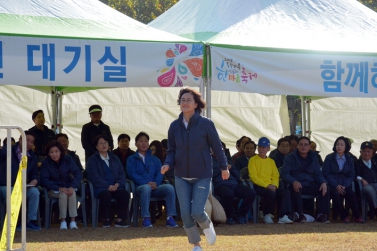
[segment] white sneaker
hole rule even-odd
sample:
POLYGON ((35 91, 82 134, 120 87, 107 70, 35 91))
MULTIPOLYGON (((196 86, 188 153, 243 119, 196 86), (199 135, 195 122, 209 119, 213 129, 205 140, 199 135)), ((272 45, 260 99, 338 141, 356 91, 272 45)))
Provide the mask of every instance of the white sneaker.
POLYGON ((203 251, 201 247, 200 246, 196 246, 191 250, 194 251, 203 251))
POLYGON ((263 221, 267 224, 273 224, 274 223, 272 219, 271 218, 270 214, 266 214, 263 219, 265 220, 263 221))
POLYGON ((71 221, 70 224, 70 229, 78 229, 77 225, 75 221, 71 221))
POLYGON ((292 224, 293 222, 293 221, 289 219, 287 215, 282 216, 284 217, 279 218, 279 219, 278 223, 283 224, 292 224))
POLYGON ((62 221, 60 225, 60 230, 67 230, 67 225, 66 221, 62 221))
POLYGON ((203 229, 203 233, 205 234, 207 242, 209 245, 213 245, 215 243, 216 239, 216 235, 213 225, 212 221, 209 225, 209 228, 205 229, 203 229))

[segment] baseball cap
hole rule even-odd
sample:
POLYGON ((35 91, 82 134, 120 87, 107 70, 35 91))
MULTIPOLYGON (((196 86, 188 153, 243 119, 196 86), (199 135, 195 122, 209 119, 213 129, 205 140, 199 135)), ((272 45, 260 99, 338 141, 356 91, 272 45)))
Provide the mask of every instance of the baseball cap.
POLYGON ((92 105, 91 107, 90 105, 89 111, 89 115, 91 113, 98 112, 102 112, 102 110, 101 106, 97 105, 92 105))
POLYGON ((371 142, 367 141, 366 141, 362 143, 360 149, 362 150, 366 148, 370 148, 373 149, 373 144, 371 142))
POLYGON ((270 142, 268 138, 266 137, 262 137, 258 140, 258 144, 257 145, 259 146, 266 147, 270 146, 270 142))

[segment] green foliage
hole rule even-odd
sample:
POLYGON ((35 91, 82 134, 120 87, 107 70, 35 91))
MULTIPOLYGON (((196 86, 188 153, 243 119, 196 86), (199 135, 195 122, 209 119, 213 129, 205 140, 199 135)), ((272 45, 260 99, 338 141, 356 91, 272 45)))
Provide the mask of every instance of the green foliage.
POLYGON ((100 0, 104 3, 134 19, 146 24, 150 22, 163 13, 180 0, 100 0))
POLYGON ((359 0, 357 1, 363 4, 373 10, 377 12, 377 0, 359 0))

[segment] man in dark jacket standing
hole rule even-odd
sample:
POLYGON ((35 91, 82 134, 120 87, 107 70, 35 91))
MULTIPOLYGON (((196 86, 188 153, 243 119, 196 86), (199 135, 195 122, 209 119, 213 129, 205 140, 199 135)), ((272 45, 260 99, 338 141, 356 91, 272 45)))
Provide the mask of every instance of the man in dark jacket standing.
POLYGON ((38 110, 32 113, 32 119, 35 124, 35 126, 29 129, 35 136, 35 141, 34 143, 35 149, 34 151, 38 158, 38 162, 42 162, 45 156, 44 153, 45 147, 48 142, 55 139, 55 132, 47 127, 46 125, 45 127, 45 119, 43 110, 38 110))
POLYGON ((91 122, 87 123, 88 124, 83 125, 81 135, 81 142, 83 147, 85 151, 85 161, 97 151, 94 146, 93 141, 95 137, 101 134, 106 136, 109 140, 109 147, 111 151, 114 147, 113 140, 109 126, 105 124, 101 121, 102 115, 102 110, 101 106, 97 105, 92 105, 89 109, 90 119, 91 117, 91 122))
POLYGON ((306 218, 303 212, 302 194, 317 196, 318 200, 317 215, 317 222, 328 222, 327 215, 329 211, 330 204, 330 195, 327 183, 321 172, 316 153, 310 150, 310 139, 304 136, 299 138, 297 149, 290 154, 288 154, 285 158, 283 166, 281 170, 281 176, 285 183, 290 185, 291 195, 293 199, 293 207, 299 215, 298 222, 306 222, 306 218))

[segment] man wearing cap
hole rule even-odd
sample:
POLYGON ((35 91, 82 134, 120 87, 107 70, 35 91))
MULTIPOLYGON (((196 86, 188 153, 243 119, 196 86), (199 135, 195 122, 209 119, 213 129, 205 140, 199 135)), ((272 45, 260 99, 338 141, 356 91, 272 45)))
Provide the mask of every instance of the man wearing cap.
POLYGON ((307 137, 301 136, 298 141, 298 148, 285 157, 283 166, 280 173, 284 182, 290 186, 291 195, 293 203, 293 208, 299 215, 298 222, 306 222, 306 218, 303 211, 303 204, 302 195, 308 195, 317 196, 317 221, 325 223, 329 222, 327 218, 330 207, 330 194, 326 179, 323 176, 321 171, 316 153, 310 150, 310 139, 307 137))
POLYGON ((361 157, 357 160, 355 168, 357 180, 361 181, 362 185, 362 192, 366 195, 370 208, 377 209, 377 160, 372 159, 374 151, 373 147, 373 143, 366 141, 361 144, 360 151, 361 157))
POLYGON ((254 189, 258 195, 263 197, 265 203, 263 212, 264 216, 264 221, 266 224, 270 224, 274 223, 271 217, 275 211, 275 198, 279 200, 279 211, 278 209, 279 218, 278 223, 285 224, 290 224, 294 222, 287 217, 291 213, 289 205, 290 201, 290 194, 288 190, 284 189, 278 189, 279 185, 279 172, 273 159, 267 157, 267 153, 270 149, 270 143, 269 138, 263 137, 259 139, 257 147, 258 151, 258 155, 253 156, 249 161, 248 166, 249 176, 254 185, 254 189))
POLYGON ((97 151, 94 146, 93 141, 95 137, 101 134, 106 136, 109 140, 108 144, 110 149, 113 149, 114 145, 113 144, 113 138, 111 134, 110 127, 101 121, 102 115, 102 110, 101 106, 97 105, 92 105, 89 109, 90 119, 91 117, 91 122, 87 123, 88 124, 83 125, 81 135, 81 142, 83 147, 85 151, 85 161, 97 151))

